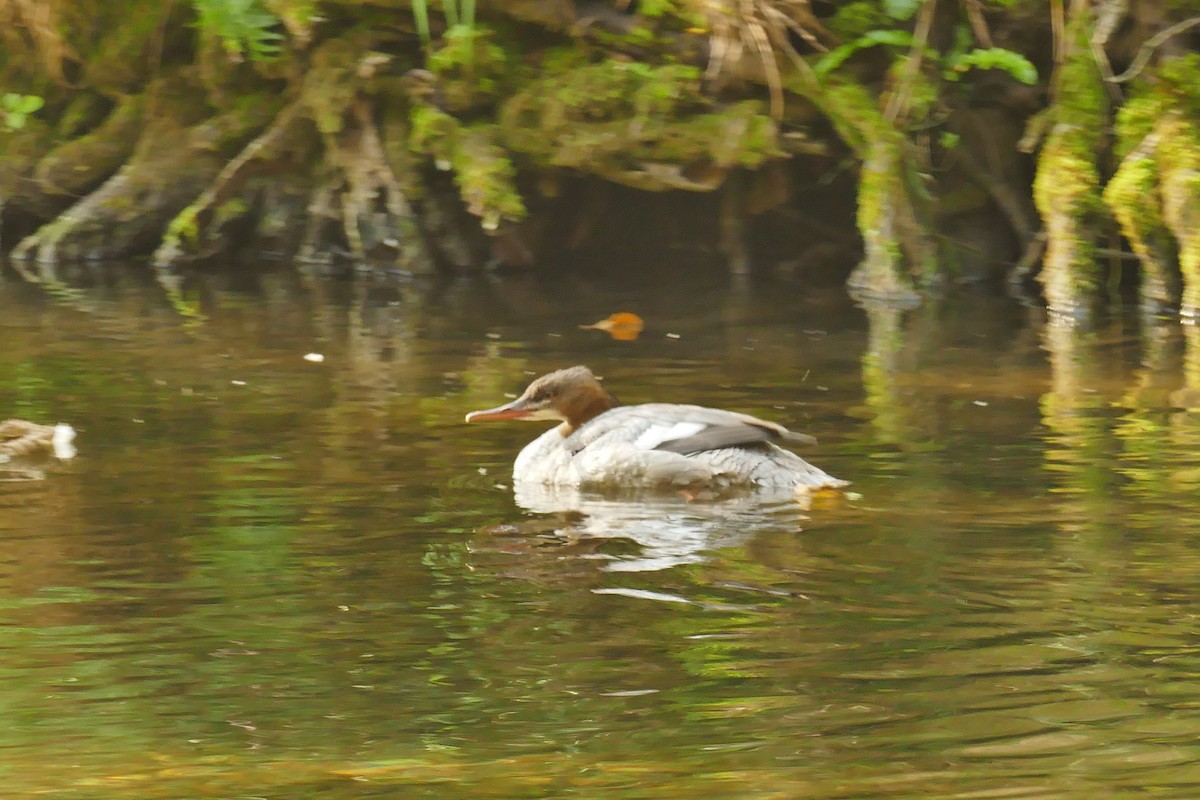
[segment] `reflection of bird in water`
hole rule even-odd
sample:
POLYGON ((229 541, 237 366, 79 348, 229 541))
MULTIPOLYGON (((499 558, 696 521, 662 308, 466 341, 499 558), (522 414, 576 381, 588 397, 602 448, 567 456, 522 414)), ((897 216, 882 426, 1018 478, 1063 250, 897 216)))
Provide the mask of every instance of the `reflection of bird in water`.
POLYGON ((739 545, 756 532, 774 526, 796 527, 804 517, 790 490, 744 495, 706 503, 694 503, 677 496, 640 497, 636 500, 622 500, 582 492, 576 488, 524 482, 515 485, 515 500, 524 510, 552 517, 526 521, 516 532, 546 536, 551 533, 557 538, 570 543, 622 540, 637 544, 639 553, 606 556, 608 571, 652 571, 703 561, 708 550, 739 545))
POLYGON ((521 451, 515 462, 513 475, 515 484, 571 486, 609 490, 670 490, 718 495, 738 490, 794 490, 803 492, 845 486, 846 482, 832 477, 795 454, 778 446, 776 442, 813 444, 815 439, 749 415, 699 406, 659 403, 620 407, 587 367, 577 366, 539 377, 512 403, 467 415, 467 421, 515 419, 552 420, 563 423, 538 437, 521 451))

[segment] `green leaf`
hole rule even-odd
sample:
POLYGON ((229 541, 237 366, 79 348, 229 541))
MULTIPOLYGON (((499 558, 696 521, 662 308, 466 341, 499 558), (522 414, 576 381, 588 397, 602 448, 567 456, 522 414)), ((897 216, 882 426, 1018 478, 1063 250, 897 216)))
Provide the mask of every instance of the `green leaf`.
POLYGON ((0 127, 9 131, 15 131, 24 127, 30 115, 43 107, 44 101, 43 97, 32 95, 25 95, 9 92, 0 96, 0 127))
POLYGON ((420 40, 424 45, 428 46, 431 40, 429 17, 428 8, 426 0, 414 0, 412 4, 412 12, 417 33, 420 40))
POLYGON ((912 17, 922 4, 923 0, 884 0, 884 7, 887 14, 894 19, 899 20, 906 20, 912 17))
POLYGON ((878 44, 891 45, 899 47, 908 47, 912 45, 914 39, 911 33, 902 30, 886 29, 871 30, 861 37, 861 40, 868 42, 867 46, 878 44))
POLYGON ((888 45, 898 47, 910 47, 914 40, 912 34, 902 30, 882 29, 869 31, 854 41, 842 45, 824 55, 814 66, 814 71, 818 74, 828 74, 837 68, 858 51, 879 45, 888 45))
POLYGON ((15 110, 20 113, 27 114, 32 114, 44 106, 44 100, 41 96, 26 95, 19 101, 15 110))
POLYGON ((1001 69, 1017 80, 1028 85, 1035 85, 1038 80, 1038 74, 1035 66, 1019 53, 1003 48, 991 48, 989 49, 976 49, 948 61, 945 75, 947 79, 955 80, 971 69, 1001 69))
POLYGON ((278 17, 263 7, 260 0, 191 0, 198 14, 198 26, 202 32, 220 39, 225 51, 235 58, 247 53, 253 60, 266 61, 274 59, 283 51, 279 42, 286 38, 274 28, 282 23, 278 17))

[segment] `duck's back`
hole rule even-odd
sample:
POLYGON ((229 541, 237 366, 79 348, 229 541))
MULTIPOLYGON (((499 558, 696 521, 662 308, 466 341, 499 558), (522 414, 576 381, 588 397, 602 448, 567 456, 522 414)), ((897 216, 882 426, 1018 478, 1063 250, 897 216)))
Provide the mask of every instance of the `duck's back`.
POLYGON ((521 451, 514 466, 514 479, 518 481, 600 488, 652 489, 702 487, 717 489, 735 488, 832 487, 845 485, 795 454, 772 443, 787 437, 802 438, 777 425, 743 414, 697 406, 655 403, 614 408, 592 419, 564 437, 561 426, 546 432, 521 451))

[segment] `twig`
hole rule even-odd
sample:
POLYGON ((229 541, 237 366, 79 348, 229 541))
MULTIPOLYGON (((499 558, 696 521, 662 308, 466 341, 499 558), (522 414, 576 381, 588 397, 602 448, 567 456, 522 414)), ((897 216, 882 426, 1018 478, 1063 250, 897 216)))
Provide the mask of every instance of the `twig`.
POLYGON ((979 0, 964 0, 964 5, 970 26, 978 42, 985 48, 993 48, 993 42, 979 0))
POLYGON ((1012 286, 1020 286, 1032 274, 1035 266, 1045 250, 1047 242, 1047 235, 1044 229, 1030 240, 1022 257, 1009 273, 1007 281, 1012 286))
POLYGON ((958 154, 959 163, 968 176, 984 189, 1008 221, 1013 232, 1023 244, 1028 244, 1034 236, 1033 224, 1018 195, 1002 178, 996 178, 979 164, 969 152, 965 150, 958 154))
POLYGON ((1107 79, 1111 83, 1125 83, 1136 77, 1145 67, 1155 49, 1174 36, 1200 24, 1200 15, 1170 26, 1149 39, 1142 45, 1129 68, 1121 74, 1107 79))
POLYGON ((1065 12, 1062 0, 1052 0, 1051 7, 1051 22, 1054 71, 1051 89, 1052 95, 1057 95, 1057 82, 1061 66, 1065 58, 1067 46, 1065 39, 1065 12))
POLYGON ((1117 104, 1121 104, 1122 96, 1119 88, 1112 83, 1113 75, 1111 63, 1104 48, 1113 32, 1125 18, 1128 7, 1126 0, 1104 0, 1099 6, 1090 44, 1094 59, 1099 68, 1112 101, 1117 104))
POLYGON ((918 72, 926 47, 935 14, 937 0, 925 0, 921 8, 914 30, 914 40, 903 68, 899 84, 889 101, 884 117, 890 122, 894 122, 907 109, 911 95, 911 88, 918 72))

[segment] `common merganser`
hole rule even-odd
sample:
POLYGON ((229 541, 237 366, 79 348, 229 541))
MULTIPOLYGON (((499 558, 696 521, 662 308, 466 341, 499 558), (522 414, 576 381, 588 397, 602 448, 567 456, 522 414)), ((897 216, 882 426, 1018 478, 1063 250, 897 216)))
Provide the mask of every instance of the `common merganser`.
POLYGON ((48 448, 59 459, 66 460, 74 457, 77 453, 72 442, 77 434, 71 426, 63 423, 51 426, 18 419, 8 419, 0 422, 0 457, 26 456, 48 448))
POLYGON ((743 413, 689 405, 657 403, 621 407, 586 366, 574 366, 539 377, 515 400, 499 407, 468 413, 466 422, 513 419, 561 421, 522 449, 514 464, 513 481, 586 488, 672 489, 716 491, 759 488, 809 490, 847 485, 773 442, 815 444, 814 438, 743 413))

